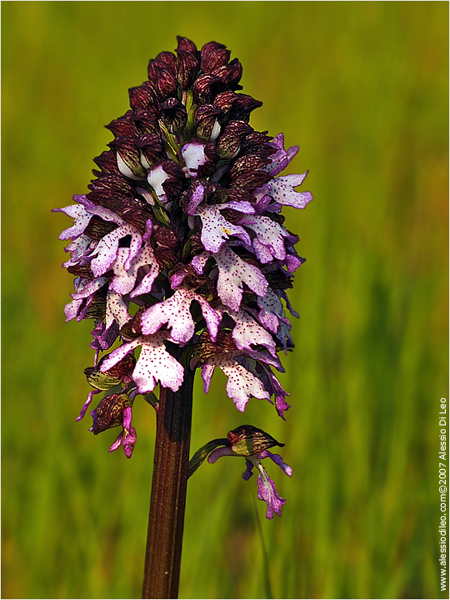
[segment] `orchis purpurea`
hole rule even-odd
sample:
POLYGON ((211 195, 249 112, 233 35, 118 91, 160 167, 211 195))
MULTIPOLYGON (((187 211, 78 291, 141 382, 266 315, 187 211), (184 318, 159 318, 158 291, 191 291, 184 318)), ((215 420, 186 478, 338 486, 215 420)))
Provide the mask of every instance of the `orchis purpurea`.
MULTIPOLYGON (((216 366, 228 377, 226 392, 242 412, 251 397, 270 401, 281 418, 289 407, 284 391, 273 370, 284 371, 277 352, 294 348, 286 309, 296 316, 286 295, 295 271, 304 261, 294 248, 299 238, 284 227, 283 207, 304 208, 313 199, 309 191, 298 191, 308 173, 280 175, 296 155, 299 147, 285 148, 283 133, 273 138, 249 126, 250 113, 262 103, 240 92, 241 65, 223 45, 211 41, 199 49, 187 38, 179 37, 176 52, 162 52, 148 64, 148 79, 141 85, 129 90, 130 110, 107 126, 114 136, 107 150, 95 159, 97 166, 87 194, 74 196, 74 205, 59 209, 74 221, 59 237, 70 242, 65 250, 71 255, 63 265, 75 278, 72 300, 65 308, 66 321, 88 319, 94 320, 91 346, 95 351, 94 365, 85 371, 92 389, 78 418, 83 419, 96 394, 105 393, 92 413, 94 434, 116 426, 122 429, 109 451, 122 447, 129 459, 136 442, 136 432, 131 423, 134 402, 140 395, 157 410, 157 444, 162 445, 155 457, 155 468, 170 455, 173 469, 181 460, 182 466, 172 477, 187 480, 193 373, 200 367, 206 393, 216 366), (159 430, 171 431, 169 420, 173 419, 173 433, 165 437, 159 430), (172 444, 181 446, 172 456, 167 448, 172 444), (170 410, 172 416, 163 418, 162 413, 170 410)), ((259 470, 259 496, 268 502, 267 518, 279 513, 283 502, 259 461, 269 456, 290 475, 290 468, 266 449, 248 457, 245 478, 251 477, 251 464, 259 470)), ((144 583, 144 594, 167 594, 169 588, 156 586, 151 593, 144 583)), ((227 447, 210 456, 211 461, 226 453, 227 447)), ((165 487, 157 473, 153 484, 165 487)), ((173 484, 180 498, 186 490, 173 484)), ((176 508, 176 520, 184 513, 176 508)))
MULTIPOLYGON (((285 290, 291 286, 293 273, 303 261, 293 248, 298 238, 283 227, 282 206, 304 208, 312 198, 311 192, 296 192, 307 174, 278 176, 298 152, 298 147, 284 148, 283 133, 273 139, 248 125, 250 112, 262 103, 238 91, 242 68, 225 47, 212 41, 198 52, 192 41, 179 37, 176 55, 165 51, 149 63, 149 80, 130 90, 131 110, 108 125, 115 137, 108 150, 95 160, 101 171, 96 171, 88 194, 74 197, 76 204, 57 210, 73 218, 75 223, 59 236, 61 240, 72 240, 67 249, 71 257, 63 266, 75 276, 73 301, 64 308, 67 320, 95 319, 92 346, 96 352, 94 364, 98 377, 120 366, 123 372, 118 392, 108 396, 109 410, 124 413, 122 395, 127 394, 127 422, 136 396, 153 392, 157 384, 177 392, 183 380, 184 368, 169 350, 174 343, 182 348, 194 367, 201 367, 206 393, 216 365, 228 376, 227 393, 242 412, 251 396, 269 401, 273 395, 279 416, 288 408, 287 396, 271 369, 283 370, 276 351, 293 348, 289 323, 282 300, 295 317, 285 290), (121 345, 100 361, 100 353, 108 351, 118 339, 121 345), (142 349, 138 360, 127 360, 137 347, 142 349)), ((94 395, 101 390, 91 392, 79 418, 83 417, 94 395)), ((126 442, 126 456, 131 456, 133 442, 126 442)), ((115 417, 108 427, 121 425, 115 417)), ((125 425, 121 446, 128 438, 125 425)), ((91 414, 96 420, 97 408, 91 414)))

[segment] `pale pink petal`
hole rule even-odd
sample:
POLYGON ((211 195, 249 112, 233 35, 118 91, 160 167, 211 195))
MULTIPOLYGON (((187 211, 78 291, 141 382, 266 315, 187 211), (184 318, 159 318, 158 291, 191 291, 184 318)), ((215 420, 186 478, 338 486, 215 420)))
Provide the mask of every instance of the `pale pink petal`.
POLYGON ((64 312, 66 318, 66 322, 70 321, 77 317, 81 307, 83 303, 83 299, 79 299, 81 300, 75 300, 65 305, 64 312))
POLYGON ((190 307, 193 300, 199 302, 204 317, 206 321, 212 339, 215 340, 220 319, 220 315, 213 310, 205 299, 192 291, 181 288, 175 291, 174 295, 162 302, 155 304, 144 312, 141 318, 142 331, 145 335, 156 333, 164 323, 167 327, 172 329, 171 336, 174 340, 183 344, 188 342, 194 334, 195 328, 195 324, 190 311, 190 307))
POLYGON ((274 333, 276 333, 278 329, 280 319, 284 317, 284 310, 280 298, 269 288, 266 295, 257 299, 257 302, 260 308, 258 318, 262 325, 274 333))
POLYGON ((67 252, 71 252, 71 258, 62 265, 65 268, 79 264, 83 258, 87 258, 91 251, 90 244, 94 244, 93 240, 85 234, 82 234, 69 244, 65 250, 67 252))
POLYGON ((96 205, 95 203, 91 201, 85 196, 74 196, 74 199, 81 203, 89 214, 98 216, 105 221, 113 222, 120 226, 121 225, 125 224, 125 220, 111 210, 100 205, 96 205))
POLYGON ((128 256, 129 249, 125 248, 119 248, 117 252, 117 257, 112 266, 115 276, 109 288, 123 295, 130 293, 134 288, 140 267, 145 267, 150 270, 144 277, 140 284, 130 295, 133 297, 140 294, 150 292, 153 284, 160 271, 159 265, 154 255, 153 250, 147 243, 132 261, 131 266, 128 270, 125 267, 125 262, 128 256))
POLYGON ((295 156, 298 152, 299 148, 298 146, 294 146, 285 151, 284 146, 284 135, 280 133, 268 144, 278 150, 268 158, 272 162, 263 169, 268 172, 273 176, 277 175, 286 168, 289 163, 295 156))
POLYGON ((203 297, 198 294, 193 293, 193 299, 199 303, 202 313, 207 325, 211 340, 215 342, 217 337, 218 327, 222 319, 221 314, 212 308, 208 302, 203 297))
POLYGON ((109 452, 112 452, 118 449, 122 444, 123 434, 123 430, 118 436, 109 449, 109 452))
MULTIPOLYGON (((284 227, 267 216, 247 216, 242 218, 239 223, 249 228, 256 233, 258 243, 266 248, 272 257, 270 260, 274 258, 281 260, 285 260, 286 254, 284 238, 289 237, 288 233, 284 227)), ((264 263, 270 261, 264 260, 260 260, 264 263)), ((255 249, 259 248, 259 244, 255 249)))
POLYGON ((206 263, 208 260, 210 256, 210 254, 206 252, 203 252, 193 257, 191 264, 192 266, 198 274, 202 274, 206 263))
POLYGON ((138 387, 139 393, 143 394, 152 391, 160 380, 162 387, 168 387, 174 391, 177 391, 183 382, 184 374, 184 370, 182 366, 172 355, 168 353, 163 342, 170 337, 167 332, 158 332, 151 336, 141 336, 123 345, 119 348, 113 351, 101 364, 100 371, 106 371, 123 359, 130 351, 140 346, 143 346, 132 376, 134 381, 138 387))
POLYGON ((128 353, 136 348, 142 344, 141 338, 137 338, 124 344, 112 352, 103 360, 101 365, 99 369, 102 372, 106 372, 114 366, 124 358, 128 353))
POLYGON ((250 214, 254 214, 255 210, 254 206, 248 201, 231 201, 220 205, 216 205, 219 210, 231 209, 241 213, 250 214))
POLYGON ((299 175, 294 174, 288 175, 271 180, 266 184, 269 189, 269 194, 277 203, 302 209, 314 198, 310 192, 297 192, 293 189, 301 185, 307 174, 307 171, 306 173, 299 175))
MULTIPOLYGON (((228 379, 226 387, 227 394, 234 402, 239 411, 244 411, 250 397, 255 397, 259 399, 266 399, 270 401, 270 396, 259 379, 232 358, 223 354, 219 354, 207 359, 205 366, 217 366, 227 375, 228 379)), ((212 372, 206 371, 203 376, 206 388, 206 381, 208 381, 208 387, 212 372)))
POLYGON ((108 329, 115 319, 118 324, 120 328, 131 319, 127 305, 120 295, 116 292, 109 290, 107 294, 105 323, 108 329))
POLYGON ((90 221, 92 215, 88 214, 83 206, 79 204, 75 204, 62 208, 53 209, 52 212, 62 212, 68 216, 74 218, 75 220, 74 224, 70 227, 64 230, 59 236, 59 240, 66 240, 77 237, 83 233, 90 221))
POLYGON ((239 309, 243 293, 243 286, 244 282, 256 295, 264 297, 268 288, 268 283, 264 276, 258 268, 246 262, 241 258, 227 246, 223 246, 218 254, 214 255, 219 271, 217 286, 220 298, 225 305, 237 312, 239 309))
POLYGON ((255 254, 261 264, 266 264, 273 261, 273 254, 268 246, 261 243, 258 238, 254 238, 252 244, 252 250, 255 254))
POLYGON ((133 373, 133 379, 137 386, 140 394, 142 394, 153 391, 159 380, 163 387, 169 388, 175 392, 181 387, 184 377, 184 370, 182 366, 166 349, 163 341, 168 338, 167 332, 158 332, 151 336, 143 336, 140 338, 142 346, 142 350, 133 373))
POLYGON ((293 473, 293 469, 289 465, 285 463, 280 455, 272 453, 268 450, 264 450, 258 455, 258 459, 261 460, 265 458, 269 458, 276 464, 290 477, 291 477, 293 473))
POLYGON ((159 165, 150 170, 147 179, 149 184, 154 190, 160 201, 164 204, 167 202, 167 197, 165 192, 163 188, 163 183, 170 177, 163 169, 162 165, 159 165))
POLYGON ((209 390, 211 379, 215 369, 215 365, 213 364, 205 364, 202 368, 202 378, 204 382, 204 392, 205 394, 209 392, 209 390))
POLYGON ((95 276, 100 276, 107 272, 116 258, 120 240, 129 234, 131 237, 131 242, 128 251, 128 255, 124 265, 126 269, 130 268, 131 263, 133 259, 137 254, 141 246, 142 238, 138 231, 131 224, 126 224, 114 230, 102 238, 98 244, 94 252, 95 257, 91 263, 91 270, 95 276))
POLYGON ((98 277, 93 280, 89 281, 74 293, 72 296, 74 300, 84 299, 98 291, 104 285, 108 282, 108 278, 104 277, 98 277))
POLYGON ((204 186, 200 184, 196 187, 191 196, 189 202, 186 207, 186 211, 188 215, 193 216, 197 214, 197 209, 199 205, 203 202, 204 196, 204 186))
POLYGON ((272 519, 274 513, 281 517, 281 508, 287 501, 279 495, 274 484, 273 480, 269 477, 260 464, 257 465, 260 472, 258 479, 258 499, 265 501, 267 506, 266 515, 266 519, 272 519))
POLYGON ((267 330, 260 325, 245 311, 241 310, 237 313, 229 309, 224 310, 231 316, 235 323, 232 333, 232 337, 235 342, 238 349, 243 350, 248 350, 252 351, 252 345, 264 345, 275 358, 276 356, 276 344, 273 338, 267 330))
POLYGON ((203 165, 207 162, 207 158, 205 154, 205 146, 204 142, 199 141, 195 141, 186 144, 182 147, 181 152, 188 172, 191 177, 197 177, 198 172, 198 168, 203 165))
POLYGON ((250 237, 243 227, 231 223, 222 216, 218 207, 212 205, 198 208, 196 214, 200 216, 202 223, 201 239, 204 247, 206 250, 214 253, 218 252, 226 240, 233 234, 249 245, 251 244, 250 237))

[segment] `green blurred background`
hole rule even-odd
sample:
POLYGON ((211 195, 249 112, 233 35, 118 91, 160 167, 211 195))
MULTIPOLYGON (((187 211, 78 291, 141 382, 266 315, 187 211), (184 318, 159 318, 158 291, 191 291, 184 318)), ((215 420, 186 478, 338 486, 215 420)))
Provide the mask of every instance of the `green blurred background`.
POLYGON ((210 394, 205 397, 197 376, 192 441, 193 449, 245 422, 263 428, 285 443, 283 457, 294 469, 292 480, 267 466, 287 502, 281 518, 265 521, 265 503, 256 502, 256 480, 242 481, 243 460, 204 464, 189 484, 180 595, 185 598, 439 598, 438 557, 438 403, 447 394, 448 268, 448 3, 436 2, 2 2, 3 324, 2 472, 3 598, 127 598, 140 596, 153 457, 154 415, 150 406, 138 402, 133 415, 139 438, 132 460, 106 451, 118 432, 110 431, 96 437, 87 432, 90 420, 74 423, 89 390, 82 371, 94 358, 89 345, 92 322, 64 324, 63 308, 72 290, 72 277, 59 267, 65 258, 57 234, 71 222, 50 209, 70 204, 72 194, 86 192, 94 157, 102 152, 112 135, 101 127, 128 110, 127 89, 144 81, 148 60, 163 50, 174 50, 178 33, 194 40, 199 47, 212 39, 226 44, 244 65, 243 90, 264 102, 250 124, 273 135, 283 130, 288 145, 300 144, 300 151, 287 172, 311 171, 304 185, 316 198, 304 211, 286 210, 288 227, 300 235, 299 253, 308 259, 298 272, 291 299, 302 317, 293 324, 296 351, 283 359, 288 373, 281 379, 291 394, 287 422, 280 421, 270 404, 253 399, 242 416, 225 395, 225 377, 216 373, 210 394))

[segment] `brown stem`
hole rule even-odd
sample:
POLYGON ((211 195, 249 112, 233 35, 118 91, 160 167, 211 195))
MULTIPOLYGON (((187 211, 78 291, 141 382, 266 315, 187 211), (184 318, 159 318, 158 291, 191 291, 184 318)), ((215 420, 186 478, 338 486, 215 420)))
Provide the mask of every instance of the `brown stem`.
POLYGON ((194 372, 187 367, 183 384, 177 392, 173 392, 169 389, 161 388, 159 407, 157 415, 157 426, 153 476, 148 531, 144 578, 142 598, 178 598, 178 591, 188 471, 194 372))

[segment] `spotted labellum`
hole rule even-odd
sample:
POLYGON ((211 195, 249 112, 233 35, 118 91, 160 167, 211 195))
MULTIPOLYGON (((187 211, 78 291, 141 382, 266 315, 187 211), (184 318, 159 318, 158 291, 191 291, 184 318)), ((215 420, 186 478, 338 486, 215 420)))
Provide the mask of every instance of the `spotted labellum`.
MULTIPOLYGON (((241 65, 222 44, 210 41, 199 50, 192 41, 180 36, 175 53, 162 52, 148 65, 148 81, 129 90, 130 110, 107 126, 114 136, 107 150, 95 159, 97 168, 87 194, 74 196, 74 204, 57 210, 72 218, 74 223, 58 237, 67 242, 68 260, 62 265, 75 277, 73 299, 65 308, 66 320, 93 319, 91 348, 96 352, 93 366, 85 370, 91 391, 78 418, 82 419, 98 394, 104 394, 92 412, 94 435, 116 426, 121 430, 110 451, 121 447, 130 458, 137 438, 132 422, 133 404, 139 395, 158 410, 157 387, 179 391, 187 368, 200 369, 206 394, 216 367, 227 375, 226 392, 240 412, 244 411, 251 397, 272 402, 280 418, 289 407, 284 391, 273 370, 284 371, 277 353, 292 349, 291 326, 286 310, 297 317, 286 296, 296 270, 304 261, 294 249, 299 238, 284 227, 283 206, 303 209, 312 199, 311 192, 298 190, 308 173, 280 175, 297 153, 298 147, 285 148, 283 133, 273 138, 249 126, 250 113, 262 103, 240 92, 241 65)), ((290 476, 291 470, 266 450, 247 456, 246 480, 255 465, 260 475, 259 497, 268 503, 268 517, 279 512, 282 504, 270 479, 260 467, 260 459, 270 457, 290 476)), ((210 463, 233 449, 229 444, 209 456, 210 463)))

